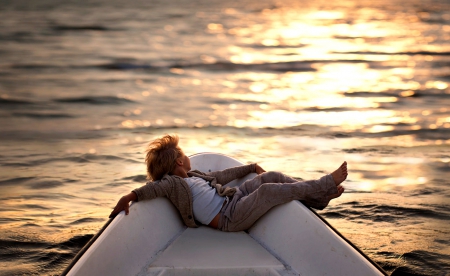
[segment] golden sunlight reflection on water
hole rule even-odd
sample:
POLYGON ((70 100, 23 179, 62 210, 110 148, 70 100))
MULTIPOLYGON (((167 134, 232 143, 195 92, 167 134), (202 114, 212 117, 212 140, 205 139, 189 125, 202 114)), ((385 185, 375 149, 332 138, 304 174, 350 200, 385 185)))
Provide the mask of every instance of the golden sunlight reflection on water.
POLYGON ((229 124, 239 127, 268 127, 279 128, 293 126, 297 126, 305 124, 311 124, 327 126, 339 126, 343 130, 351 130, 360 129, 367 125, 389 122, 393 123, 407 120, 407 118, 399 117, 396 116, 396 112, 387 110, 355 111, 330 112, 326 111, 317 112, 292 112, 284 110, 272 110, 268 111, 253 111, 249 112, 252 119, 246 120, 237 120, 233 122, 229 122, 229 124))
MULTIPOLYGON (((203 152, 216 152, 229 155, 243 162, 256 162, 264 168, 304 179, 314 179, 334 170, 345 160, 349 165, 349 178, 342 184, 347 191, 323 212, 331 212, 328 220, 367 253, 387 264, 392 256, 399 256, 393 262, 402 265, 401 254, 425 249, 423 257, 431 268, 435 253, 448 251, 448 177, 450 161, 449 66, 450 16, 448 10, 435 8, 442 0, 427 2, 412 0, 406 4, 394 1, 286 1, 248 1, 223 4, 240 6, 233 9, 211 1, 199 5, 186 1, 186 8, 162 0, 154 9, 135 9, 140 3, 125 5, 129 12, 115 13, 114 8, 105 7, 97 22, 94 14, 73 22, 88 5, 82 5, 76 14, 58 4, 54 9, 28 12, 9 9, 0 10, 6 21, 0 34, 1 46, 0 78, 1 132, 0 158, 1 166, 0 192, 3 203, 0 236, 22 239, 38 236, 35 240, 66 241, 75 235, 91 234, 97 232, 120 196, 145 183, 145 148, 148 142, 167 133, 177 133, 180 137, 180 145, 187 155, 203 152), (42 22, 29 29, 25 22, 42 22), (92 24, 105 30, 88 30, 92 24), (440 250, 426 252, 432 245, 440 250)), ((33 273, 47 261, 40 260, 23 271, 33 273)), ((24 267, 31 259, 25 255, 20 257, 24 267)))

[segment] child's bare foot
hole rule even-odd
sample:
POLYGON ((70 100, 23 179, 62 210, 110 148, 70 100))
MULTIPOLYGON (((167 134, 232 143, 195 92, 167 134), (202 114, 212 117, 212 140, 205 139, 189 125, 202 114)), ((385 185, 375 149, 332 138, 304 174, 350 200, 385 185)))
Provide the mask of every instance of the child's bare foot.
POLYGON ((347 168, 347 162, 345 161, 339 168, 332 173, 331 174, 336 185, 337 186, 341 184, 347 177, 348 173, 347 168))
POLYGON ((340 196, 341 196, 345 189, 345 188, 339 185, 340 186, 337 186, 338 193, 334 194, 328 196, 328 200, 331 200, 336 198, 340 196))

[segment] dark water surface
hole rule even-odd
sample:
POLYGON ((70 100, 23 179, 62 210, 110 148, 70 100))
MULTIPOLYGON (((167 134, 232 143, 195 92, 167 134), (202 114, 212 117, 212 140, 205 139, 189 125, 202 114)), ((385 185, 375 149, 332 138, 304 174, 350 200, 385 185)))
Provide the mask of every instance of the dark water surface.
POLYGON ((267 170, 279 170, 295 177, 314 178, 333 170, 345 159, 349 164, 350 175, 345 184, 346 193, 320 213, 335 227, 392 275, 450 275, 450 2, 442 0, 316 1, 267 0, 226 2, 214 0, 138 1, 20 1, 0 1, 0 275, 59 274, 84 244, 102 227, 119 196, 145 183, 144 149, 149 140, 166 133, 178 133, 186 154, 208 151, 225 153, 245 162, 257 162, 267 170))

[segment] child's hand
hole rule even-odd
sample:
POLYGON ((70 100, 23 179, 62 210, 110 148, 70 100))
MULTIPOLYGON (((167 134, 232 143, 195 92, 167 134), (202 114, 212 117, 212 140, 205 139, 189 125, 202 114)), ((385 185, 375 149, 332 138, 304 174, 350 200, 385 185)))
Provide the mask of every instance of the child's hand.
POLYGON ((264 169, 257 164, 255 166, 255 171, 258 175, 263 173, 266 172, 264 169))
POLYGON ((129 194, 124 196, 120 199, 111 213, 109 217, 110 218, 114 217, 119 213, 124 210, 125 210, 125 214, 128 215, 129 213, 129 202, 135 200, 136 200, 136 195, 133 191, 129 194))

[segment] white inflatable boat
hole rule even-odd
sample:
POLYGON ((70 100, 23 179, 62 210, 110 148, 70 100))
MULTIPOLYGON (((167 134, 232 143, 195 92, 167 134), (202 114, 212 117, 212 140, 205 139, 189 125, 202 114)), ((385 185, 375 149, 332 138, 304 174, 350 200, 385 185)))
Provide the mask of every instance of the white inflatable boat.
MULTIPOLYGON (((154 200, 140 202, 131 206, 129 215, 125 216, 123 212, 107 223, 103 228, 79 253, 62 275, 157 275, 161 276, 176 275, 338 275, 346 276, 355 275, 388 275, 381 268, 335 230, 321 217, 298 201, 294 201, 274 208, 259 220, 252 228, 245 232, 226 233, 208 227, 190 228, 184 226, 175 207, 166 198, 158 198, 154 200)), ((228 156, 211 153, 203 153, 191 156, 191 168, 207 172, 242 165, 242 163, 228 156)), ((255 174, 234 181, 228 185, 238 185, 255 174)))

